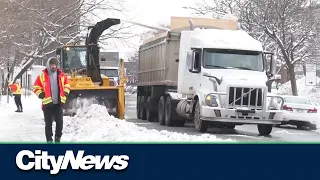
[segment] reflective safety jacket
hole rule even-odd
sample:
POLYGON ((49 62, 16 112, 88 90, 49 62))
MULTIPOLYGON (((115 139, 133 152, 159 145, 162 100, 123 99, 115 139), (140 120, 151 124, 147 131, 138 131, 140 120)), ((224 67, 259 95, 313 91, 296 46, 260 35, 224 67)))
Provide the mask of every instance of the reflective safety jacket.
MULTIPOLYGON (((40 99, 39 95, 42 93, 44 93, 44 97, 42 100, 42 107, 52 104, 51 89, 50 81, 49 77, 50 78, 46 69, 44 69, 40 75, 37 78, 34 84, 33 91, 40 99)), ((59 91, 59 99, 61 104, 64 104, 66 101, 66 96, 69 94, 70 90, 70 86, 68 82, 67 76, 58 68, 57 68, 59 91)))
POLYGON ((10 84, 9 86, 10 90, 11 88, 12 94, 17 95, 21 95, 21 88, 19 84, 17 83, 13 83, 15 84, 10 84))

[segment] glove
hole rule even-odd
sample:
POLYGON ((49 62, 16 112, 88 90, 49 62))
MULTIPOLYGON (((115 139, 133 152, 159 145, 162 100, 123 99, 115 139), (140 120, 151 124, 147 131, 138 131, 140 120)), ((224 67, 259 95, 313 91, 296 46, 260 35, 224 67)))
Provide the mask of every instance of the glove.
POLYGON ((43 92, 41 92, 38 97, 40 98, 38 99, 44 99, 44 97, 45 97, 43 92))
POLYGON ((65 90, 64 93, 67 98, 69 95, 65 90))

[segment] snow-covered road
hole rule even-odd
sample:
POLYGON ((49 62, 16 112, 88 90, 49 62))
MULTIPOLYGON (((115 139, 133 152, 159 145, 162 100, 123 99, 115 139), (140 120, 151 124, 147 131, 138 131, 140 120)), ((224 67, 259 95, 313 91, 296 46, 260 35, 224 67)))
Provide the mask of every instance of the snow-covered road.
MULTIPOLYGON (((141 142, 150 141, 148 142, 187 141, 214 142, 217 141, 258 141, 295 142, 299 141, 312 142, 320 142, 320 131, 297 130, 296 128, 288 126, 281 128, 274 128, 270 137, 263 137, 258 135, 257 127, 254 125, 249 125, 237 126, 235 130, 217 129, 210 129, 209 133, 205 134, 196 132, 192 123, 186 124, 186 127, 172 127, 160 126, 158 122, 151 123, 136 119, 136 112, 135 114, 136 104, 135 100, 136 95, 126 94, 126 120, 121 120, 110 117, 102 106, 94 105, 82 110, 76 117, 64 117, 63 142, 118 142, 122 141, 141 142)), ((15 106, 12 98, 10 98, 10 103, 6 104, 6 97, 4 97, 0 103, 0 141, 13 142, 45 142, 44 131, 44 123, 40 100, 33 96, 31 96, 26 99, 23 97, 24 113, 15 113, 15 106)))
MULTIPOLYGON (((296 129, 296 127, 288 126, 284 126, 280 128, 274 127, 272 132, 270 136, 265 137, 263 136, 259 136, 258 131, 256 125, 243 125, 241 126, 236 126, 236 130, 221 129, 213 128, 209 129, 209 134, 215 135, 218 139, 232 139, 241 142, 245 141, 262 142, 270 141, 277 142, 320 142, 320 133, 319 128, 317 131, 301 130, 296 129)), ((185 133, 189 135, 197 135, 202 134, 195 131, 193 123, 189 123, 182 127, 171 127, 161 126, 158 122, 154 122, 150 123, 146 121, 136 119, 136 104, 135 100, 136 98, 136 94, 131 94, 126 96, 126 117, 127 121, 132 122, 141 127, 145 127, 149 129, 166 130, 172 132, 176 132, 185 133)))
MULTIPOLYGON (((219 139, 214 135, 209 134, 191 135, 175 132, 171 132, 164 130, 156 130, 139 126, 134 123, 123 120, 120 120, 108 115, 104 106, 92 105, 82 110, 74 117, 64 117, 64 127, 62 141, 65 142, 121 142, 125 141, 138 142, 155 142, 180 141, 184 142, 189 141, 211 142, 222 141, 233 141, 230 139, 219 139)), ((31 96, 27 98, 23 97, 22 101, 24 108, 24 113, 16 113, 13 99, 10 99, 10 103, 6 104, 5 99, 2 99, 0 107, 0 141, 25 142, 45 142, 44 123, 40 100, 33 96, 31 96)))

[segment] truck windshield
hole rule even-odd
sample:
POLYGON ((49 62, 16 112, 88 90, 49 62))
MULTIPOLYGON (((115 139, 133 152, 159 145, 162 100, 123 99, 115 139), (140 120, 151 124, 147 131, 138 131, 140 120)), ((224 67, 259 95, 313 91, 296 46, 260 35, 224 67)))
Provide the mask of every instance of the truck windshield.
POLYGON ((263 56, 262 52, 252 51, 237 50, 217 49, 204 49, 204 68, 211 69, 217 68, 218 69, 227 69, 232 68, 248 70, 258 71, 262 71, 264 70, 263 63, 263 56))
POLYGON ((63 53, 63 68, 67 70, 76 69, 86 68, 86 47, 67 47, 69 48, 64 48, 63 53))
POLYGON ((118 74, 118 70, 116 69, 100 69, 100 73, 106 75, 108 77, 118 77, 119 75, 118 74))

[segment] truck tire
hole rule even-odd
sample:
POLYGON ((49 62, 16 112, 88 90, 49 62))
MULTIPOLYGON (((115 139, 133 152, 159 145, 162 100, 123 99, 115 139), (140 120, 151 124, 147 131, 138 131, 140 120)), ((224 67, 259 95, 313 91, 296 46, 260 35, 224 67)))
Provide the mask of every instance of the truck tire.
POLYGON ((164 101, 165 97, 163 96, 161 96, 159 101, 158 108, 158 120, 160 125, 165 125, 165 99, 164 101))
POLYGON ((152 112, 152 103, 150 95, 147 99, 146 108, 146 118, 148 121, 149 122, 153 122, 155 118, 155 112, 152 112))
POLYGON ((194 118, 195 128, 198 132, 207 132, 208 126, 209 128, 209 123, 208 121, 204 121, 200 119, 200 104, 198 100, 196 103, 196 105, 194 114, 194 118))
POLYGON ((144 96, 141 97, 140 106, 140 116, 142 120, 146 120, 146 106, 145 108, 146 97, 144 96))
POLYGON ((310 130, 317 130, 317 125, 313 124, 312 123, 309 127, 310 130))
POLYGON ((165 104, 165 125, 168 126, 173 126, 174 124, 173 115, 172 117, 173 112, 172 111, 176 110, 172 108, 172 101, 170 96, 169 95, 166 99, 165 104))
POLYGON ((137 98, 136 111, 137 119, 141 119, 140 112, 140 106, 141 100, 141 96, 138 96, 137 98))
POLYGON ((265 124, 259 124, 257 125, 258 129, 260 135, 265 136, 270 135, 270 134, 272 131, 273 125, 265 124))

